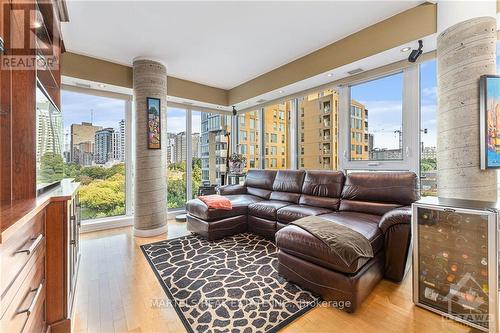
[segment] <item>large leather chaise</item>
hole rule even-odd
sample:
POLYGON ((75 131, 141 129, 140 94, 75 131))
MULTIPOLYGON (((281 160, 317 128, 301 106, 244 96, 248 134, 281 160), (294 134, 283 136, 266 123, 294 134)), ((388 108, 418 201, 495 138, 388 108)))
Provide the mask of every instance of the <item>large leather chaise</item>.
POLYGON ((410 265, 411 239, 411 204, 418 199, 417 176, 411 172, 353 172, 345 176, 341 171, 265 170, 249 170, 244 185, 228 185, 219 188, 219 193, 232 201, 232 210, 211 210, 199 199, 190 200, 187 204, 187 220, 188 230, 208 239, 213 240, 244 232, 250 232, 275 240, 278 250, 278 272, 287 279, 319 294, 326 300, 338 302, 349 302, 349 306, 343 309, 352 313, 383 277, 398 282, 402 280, 410 265), (289 223, 307 216, 317 216, 325 220, 345 226, 361 234, 369 241, 374 254, 373 258, 361 258, 348 265, 334 254, 320 239, 298 226, 289 223))

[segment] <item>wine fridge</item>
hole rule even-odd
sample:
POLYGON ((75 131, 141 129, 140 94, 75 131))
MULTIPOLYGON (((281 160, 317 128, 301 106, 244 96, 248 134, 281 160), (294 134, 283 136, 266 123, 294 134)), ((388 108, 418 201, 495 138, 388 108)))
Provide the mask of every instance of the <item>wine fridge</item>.
POLYGON ((423 198, 413 205, 412 225, 414 250, 413 255, 413 298, 415 304, 428 310, 486 332, 497 332, 498 326, 498 250, 497 245, 498 231, 498 211, 495 203, 439 198, 423 198))

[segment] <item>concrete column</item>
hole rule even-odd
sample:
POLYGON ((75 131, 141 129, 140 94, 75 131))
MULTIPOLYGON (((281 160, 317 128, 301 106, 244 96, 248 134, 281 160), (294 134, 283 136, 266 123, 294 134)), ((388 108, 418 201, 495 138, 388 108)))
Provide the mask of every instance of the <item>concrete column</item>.
POLYGON ((133 64, 133 81, 135 137, 135 163, 134 176, 135 180, 134 193, 134 235, 141 237, 151 237, 167 233, 167 183, 166 152, 167 144, 166 140, 167 78, 166 68, 162 63, 147 59, 135 58, 133 64), (153 150, 147 148, 147 97, 159 98, 161 110, 161 149, 153 150))
POLYGON ((479 79, 482 74, 496 74, 496 1, 443 1, 438 3, 437 75, 438 110, 437 115, 437 127, 438 133, 437 146, 438 195, 443 197, 489 201, 497 201, 497 173, 492 170, 480 170, 479 79))

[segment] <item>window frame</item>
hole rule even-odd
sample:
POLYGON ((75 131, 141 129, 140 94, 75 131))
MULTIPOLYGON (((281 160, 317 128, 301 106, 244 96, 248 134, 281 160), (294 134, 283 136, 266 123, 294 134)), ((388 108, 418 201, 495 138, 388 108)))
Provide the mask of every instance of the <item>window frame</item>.
POLYGON ((418 173, 420 166, 420 143, 420 77, 418 64, 395 70, 363 80, 349 82, 346 84, 338 86, 339 98, 339 113, 338 117, 339 125, 339 149, 342 153, 339 157, 339 168, 344 171, 351 170, 389 171, 404 170, 409 170, 418 173), (350 123, 350 110, 351 98, 350 93, 351 87, 357 85, 390 76, 399 73, 403 73, 402 116, 402 129, 404 134, 402 139, 403 155, 403 160, 350 160, 350 123))
MULTIPOLYGON (((98 218, 82 220, 82 226, 86 226, 91 229, 96 228, 96 225, 101 224, 105 224, 112 221, 130 220, 133 216, 134 212, 133 205, 134 199, 133 195, 134 191, 134 174, 135 146, 133 143, 134 131, 133 120, 133 116, 135 112, 133 104, 133 95, 129 94, 121 93, 98 89, 79 87, 66 84, 62 84, 61 91, 68 91, 88 95, 121 100, 125 102, 124 116, 125 124, 125 158, 124 162, 125 166, 125 214, 113 216, 100 217, 98 218)), ((63 105, 61 101, 61 111, 64 117, 63 105)), ((100 229, 98 226, 96 230, 100 229)))

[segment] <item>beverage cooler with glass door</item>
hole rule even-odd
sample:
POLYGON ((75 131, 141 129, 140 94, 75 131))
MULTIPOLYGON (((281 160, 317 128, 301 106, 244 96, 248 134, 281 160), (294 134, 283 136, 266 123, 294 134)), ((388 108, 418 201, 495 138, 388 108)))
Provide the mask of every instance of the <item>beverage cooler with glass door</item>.
POLYGON ((428 197, 413 204, 412 227, 414 249, 413 258, 413 298, 416 305, 483 331, 497 332, 498 326, 498 265, 497 232, 498 211, 496 203, 428 197))

